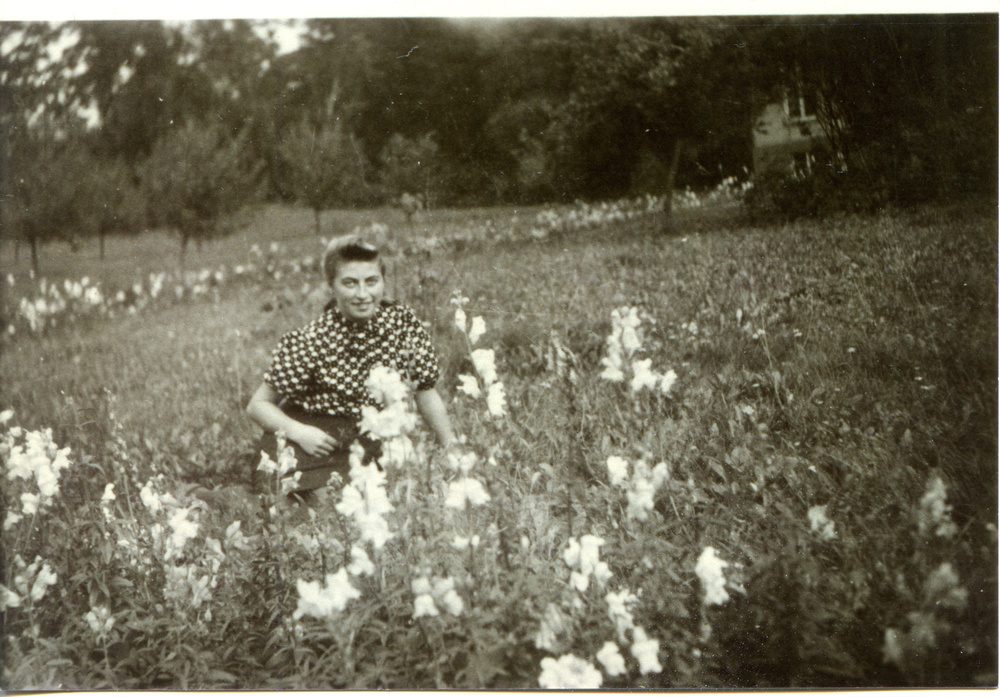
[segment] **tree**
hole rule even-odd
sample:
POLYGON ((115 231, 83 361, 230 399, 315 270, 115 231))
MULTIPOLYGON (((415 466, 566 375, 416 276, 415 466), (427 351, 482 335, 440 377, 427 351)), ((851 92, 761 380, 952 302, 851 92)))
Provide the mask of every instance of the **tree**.
POLYGON ((581 51, 573 91, 569 99, 558 108, 550 134, 567 191, 572 196, 607 198, 622 196, 634 189, 635 169, 644 156, 665 163, 661 192, 668 194, 672 193, 683 155, 696 145, 707 141, 716 133, 746 132, 749 121, 746 117, 745 96, 734 74, 731 50, 727 44, 730 30, 719 22, 694 21, 636 20, 596 28, 591 42, 581 51))
POLYGON ((142 199, 142 194, 134 179, 133 171, 121 160, 99 160, 95 158, 91 166, 87 168, 80 183, 80 195, 77 205, 77 218, 81 235, 98 236, 100 260, 105 260, 105 238, 108 233, 134 233, 140 230, 145 220, 145 203, 142 199))
POLYGON ((818 95, 819 115, 847 163, 845 182, 865 197, 909 203, 971 189, 995 192, 997 140, 997 15, 949 15, 945 16, 870 16, 862 18, 818 17, 807 23, 771 20, 743 30, 741 40, 762 67, 759 80, 818 95))
POLYGON ((285 172, 283 180, 296 200, 309 206, 314 212, 316 235, 320 234, 320 215, 322 210, 338 205, 351 204, 363 199, 367 187, 364 180, 365 168, 364 155, 357 140, 347 133, 343 124, 338 119, 331 124, 314 126, 304 117, 287 134, 280 144, 279 149, 285 172))
POLYGON ((395 134, 382 151, 379 159, 382 166, 381 174, 384 187, 396 197, 404 193, 420 193, 423 197, 423 201, 429 205, 437 189, 439 173, 438 146, 432 135, 428 134, 416 140, 409 139, 399 134, 395 134))
POLYGON ((94 164, 94 159, 77 135, 36 126, 25 131, 16 132, 16 137, 4 140, 1 149, 0 165, 3 175, 0 180, 3 202, 0 212, 3 231, 16 239, 25 241, 30 245, 32 266, 35 273, 40 273, 38 251, 40 244, 63 239, 75 244, 80 222, 80 203, 86 197, 82 184, 94 164))
POLYGON ((183 269, 187 244, 192 239, 200 241, 231 232, 237 227, 236 213, 255 198, 259 165, 247 162, 242 154, 244 136, 232 138, 218 125, 204 125, 194 121, 189 121, 182 126, 173 129, 156 142, 150 156, 140 167, 140 176, 151 222, 177 231, 180 237, 180 262, 183 269))

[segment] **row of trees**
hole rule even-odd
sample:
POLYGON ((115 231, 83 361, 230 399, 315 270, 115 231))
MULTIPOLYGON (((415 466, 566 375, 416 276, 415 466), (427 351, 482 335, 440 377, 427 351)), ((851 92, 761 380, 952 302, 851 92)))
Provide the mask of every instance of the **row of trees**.
POLYGON ((220 232, 239 206, 255 198, 298 201, 318 212, 330 207, 378 204, 412 191, 440 204, 459 205, 608 198, 641 192, 662 193, 678 185, 700 187, 749 170, 751 159, 750 125, 756 112, 790 88, 821 95, 824 121, 848 162, 850 176, 893 200, 907 201, 995 185, 997 137, 997 17, 951 16, 786 19, 448 20, 333 19, 308 21, 300 48, 281 55, 265 24, 245 21, 0 24, 3 228, 33 245, 56 236, 98 235, 157 223, 180 230, 182 243, 220 232))

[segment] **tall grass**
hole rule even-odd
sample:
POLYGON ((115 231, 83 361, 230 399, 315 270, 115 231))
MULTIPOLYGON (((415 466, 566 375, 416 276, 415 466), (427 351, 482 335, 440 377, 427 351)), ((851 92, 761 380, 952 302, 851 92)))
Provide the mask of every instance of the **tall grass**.
MULTIPOLYGON (((497 242, 492 228, 510 223, 514 211, 435 212, 411 229, 399 225, 390 235, 395 249, 412 251, 394 263, 394 292, 427 319, 444 368, 440 386, 491 500, 460 513, 441 504, 455 473, 421 437, 405 468, 386 468, 395 539, 374 557, 376 576, 355 579, 363 593, 332 622, 295 618, 297 579, 321 579, 347 562, 358 532, 326 501, 317 518, 293 524, 254 475, 260 457, 242 409, 281 334, 318 312, 300 286, 320 282, 314 271, 240 282, 196 302, 160 305, 136 315, 3 339, 3 406, 26 431, 51 427, 54 443, 71 448, 73 464, 52 507, 4 531, 4 583, 11 589, 21 560, 48 559, 59 580, 35 604, 5 610, 4 687, 536 687, 544 659, 572 654, 591 663, 607 640, 619 642, 628 672, 604 677, 604 686, 815 687, 996 684, 997 229, 995 215, 953 209, 756 228, 738 221, 679 215, 674 236, 661 236, 647 218, 609 224, 532 243, 497 242), (625 305, 639 309, 644 359, 679 376, 669 394, 638 392, 600 378, 612 311, 625 305), (452 295, 458 289, 488 327, 478 345, 494 349, 510 412, 501 420, 487 418, 484 405, 457 392, 458 375, 475 373, 466 338, 454 327, 452 295), (167 512, 148 510, 137 493, 147 482, 198 521, 200 534, 177 558, 147 532, 156 524, 168 531, 167 512), (642 462, 667 466, 644 521, 609 477, 608 457, 623 457, 638 480, 642 462), (600 554, 612 573, 605 589, 574 590, 564 550, 587 533, 603 538, 600 554), (641 639, 634 628, 619 634, 608 615, 607 590, 638 592, 634 624, 657 643, 658 672, 627 651, 641 639), (414 618, 414 581, 452 579, 465 604, 463 614, 414 618), (727 602, 709 605, 695 563, 708 546, 726 561, 727 602), (422 249, 419 239, 446 234, 446 225, 464 230, 462 243, 422 249), (98 632, 85 615, 106 607, 114 628, 98 632), (209 599, 197 603, 191 582, 214 578, 209 599), (480 536, 480 546, 453 547, 454 536, 480 536), (192 494, 196 486, 216 488, 210 504, 192 494), (99 505, 106 483, 115 483, 116 500, 99 505), (482 244, 468 244, 468 230, 483 230, 482 244), (189 585, 168 580, 182 569, 189 585), (946 499, 934 506, 938 479, 946 499)), ((307 219, 275 208, 219 255, 231 261, 248 245, 280 241, 285 255, 316 254, 307 219)), ((5 494, 5 514, 22 510, 18 479, 5 494)))

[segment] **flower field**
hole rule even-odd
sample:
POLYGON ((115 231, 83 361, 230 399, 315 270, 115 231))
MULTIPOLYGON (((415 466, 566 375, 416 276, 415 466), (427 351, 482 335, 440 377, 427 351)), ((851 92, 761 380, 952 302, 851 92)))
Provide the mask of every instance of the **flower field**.
POLYGON ((311 213, 285 208, 266 209, 248 230, 205 248, 199 269, 177 272, 150 239, 119 242, 150 250, 125 269, 49 249, 52 278, 33 278, 3 250, 0 452, 4 465, 2 579, 3 689, 752 688, 982 686, 997 685, 997 223, 994 205, 753 227, 727 192, 676 201, 673 234, 658 233, 662 202, 653 199, 523 210, 432 211, 409 227, 395 210, 330 215, 334 225, 361 226, 389 252, 388 290, 425 320, 441 359, 441 391, 463 444, 455 452, 440 452, 414 413, 409 387, 390 369, 373 370, 368 384, 382 408, 366 408, 361 426, 384 443, 381 469, 355 458, 343 488, 321 494, 313 509, 290 506, 282 495, 292 450, 263 458, 244 408, 280 335, 316 316, 326 299, 311 213))

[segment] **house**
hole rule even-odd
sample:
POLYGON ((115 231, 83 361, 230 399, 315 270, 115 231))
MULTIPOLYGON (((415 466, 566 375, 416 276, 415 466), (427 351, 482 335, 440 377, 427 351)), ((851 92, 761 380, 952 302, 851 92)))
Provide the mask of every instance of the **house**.
POLYGON ((783 101, 767 104, 753 125, 753 161, 755 174, 784 174, 802 177, 810 175, 819 167, 837 164, 839 169, 843 170, 843 158, 835 154, 828 137, 816 112, 817 94, 796 90, 787 92, 783 101))

